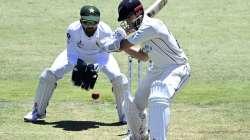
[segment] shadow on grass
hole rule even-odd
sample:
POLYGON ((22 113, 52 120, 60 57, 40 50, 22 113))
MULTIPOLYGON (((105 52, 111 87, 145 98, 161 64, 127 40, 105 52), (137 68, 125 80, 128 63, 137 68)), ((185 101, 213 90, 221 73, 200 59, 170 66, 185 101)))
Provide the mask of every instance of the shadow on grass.
POLYGON ((98 122, 92 121, 73 121, 67 120, 63 121, 51 122, 47 122, 43 120, 41 120, 36 122, 33 124, 46 125, 53 125, 53 127, 57 128, 61 128, 66 131, 81 131, 91 129, 95 129, 100 127, 101 126, 119 126, 124 125, 119 122, 109 123, 98 122))

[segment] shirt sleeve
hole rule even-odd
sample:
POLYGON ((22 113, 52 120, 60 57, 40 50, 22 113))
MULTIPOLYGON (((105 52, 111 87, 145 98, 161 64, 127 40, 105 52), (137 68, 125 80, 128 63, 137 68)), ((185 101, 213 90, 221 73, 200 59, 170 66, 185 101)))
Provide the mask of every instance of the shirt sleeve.
POLYGON ((105 23, 104 22, 100 22, 99 24, 100 26, 99 27, 101 32, 100 37, 103 38, 109 36, 111 36, 113 32, 110 27, 111 26, 109 26, 105 23))
POLYGON ((153 27, 148 25, 143 25, 145 26, 141 26, 141 28, 140 28, 126 39, 132 44, 137 45, 144 43, 142 42, 144 42, 156 37, 157 35, 157 34, 153 27))
POLYGON ((67 41, 67 55, 69 63, 73 64, 73 65, 77 64, 78 55, 77 54, 77 49, 76 51, 77 47, 77 43, 74 38, 74 35, 72 29, 68 28, 66 33, 67 41))

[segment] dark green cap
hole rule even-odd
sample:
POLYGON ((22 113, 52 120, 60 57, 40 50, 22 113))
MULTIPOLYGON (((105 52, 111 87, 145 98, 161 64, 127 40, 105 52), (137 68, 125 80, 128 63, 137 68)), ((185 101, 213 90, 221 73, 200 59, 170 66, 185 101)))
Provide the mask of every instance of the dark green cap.
POLYGON ((100 19, 100 13, 99 9, 94 6, 88 5, 86 5, 82 7, 80 11, 80 15, 82 20, 87 20, 94 21, 98 22, 100 19))

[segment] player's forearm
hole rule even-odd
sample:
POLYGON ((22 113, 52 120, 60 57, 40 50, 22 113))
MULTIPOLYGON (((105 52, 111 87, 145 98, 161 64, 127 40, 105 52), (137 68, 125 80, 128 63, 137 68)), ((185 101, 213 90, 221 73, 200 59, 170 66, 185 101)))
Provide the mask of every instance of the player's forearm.
POLYGON ((67 55, 69 63, 73 64, 74 65, 78 64, 77 63, 78 56, 77 55, 75 47, 77 47, 73 45, 73 43, 69 44, 67 44, 67 50, 66 48, 67 54, 67 55))
POLYGON ((120 46, 120 50, 123 51, 124 51, 133 57, 139 59, 143 61, 147 61, 148 59, 148 55, 145 53, 139 48, 134 47, 133 48, 134 44, 131 44, 127 39, 123 39, 120 44, 121 44, 120 46))
POLYGON ((143 52, 140 48, 132 47, 131 47, 127 49, 124 49, 125 52, 131 56, 135 58, 143 61, 147 61, 149 59, 147 54, 143 52))

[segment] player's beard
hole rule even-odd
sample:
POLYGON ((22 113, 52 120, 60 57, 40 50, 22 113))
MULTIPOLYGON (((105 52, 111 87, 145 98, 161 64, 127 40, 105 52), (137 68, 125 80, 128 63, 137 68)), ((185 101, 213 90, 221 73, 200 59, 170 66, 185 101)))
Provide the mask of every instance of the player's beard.
POLYGON ((145 16, 141 15, 139 16, 132 21, 131 23, 135 30, 138 30, 143 20, 143 17, 145 16))
POLYGON ((91 27, 87 27, 89 28, 84 28, 85 34, 89 37, 93 36, 97 29, 98 28, 91 27))
POLYGON ((86 27, 85 32, 88 37, 90 37, 94 35, 97 28, 87 28, 86 27))
POLYGON ((126 20, 122 21, 120 26, 128 33, 132 33, 138 30, 141 24, 143 19, 143 15, 141 15, 131 20, 126 20))

